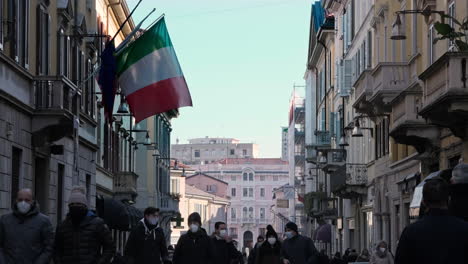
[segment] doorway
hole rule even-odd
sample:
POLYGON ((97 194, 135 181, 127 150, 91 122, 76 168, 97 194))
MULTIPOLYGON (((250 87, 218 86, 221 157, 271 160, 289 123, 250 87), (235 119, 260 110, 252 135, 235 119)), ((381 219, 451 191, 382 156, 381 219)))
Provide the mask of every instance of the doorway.
POLYGON ((49 182, 50 184, 48 169, 47 160, 43 158, 37 157, 35 159, 35 177, 34 181, 35 185, 34 186, 35 198, 38 204, 38 207, 41 213, 48 215, 49 213, 49 208, 48 204, 49 196, 48 198, 49 190, 49 182))

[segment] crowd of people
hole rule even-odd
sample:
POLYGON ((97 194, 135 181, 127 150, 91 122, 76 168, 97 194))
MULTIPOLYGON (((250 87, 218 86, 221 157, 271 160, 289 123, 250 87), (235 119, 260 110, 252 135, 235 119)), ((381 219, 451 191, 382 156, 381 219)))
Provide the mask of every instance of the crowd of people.
POLYGON ((200 215, 195 212, 188 217, 189 230, 180 237, 175 248, 171 246, 167 247, 164 231, 159 225, 159 209, 150 207, 144 211, 144 217, 130 233, 122 256, 116 255, 116 248, 110 231, 104 221, 91 211, 83 188, 74 188, 71 192, 68 202, 69 211, 65 220, 57 226, 55 233, 48 217, 40 213, 38 204, 33 198, 32 190, 24 189, 19 191, 12 213, 4 215, 0 218, 0 264, 49 264, 53 260, 54 264, 204 264, 338 264, 362 262, 371 264, 456 263, 468 263, 468 223, 462 218, 450 215, 448 210, 449 198, 449 186, 444 179, 427 180, 423 188, 423 203, 427 211, 423 218, 405 228, 401 236, 394 256, 385 241, 378 242, 375 248, 370 252, 365 249, 359 254, 356 250, 348 249, 342 254, 338 251, 331 257, 326 254, 325 249, 318 252, 310 238, 299 234, 297 225, 292 222, 286 224, 283 237, 279 237, 273 227, 269 225, 265 237, 259 235, 257 242, 248 255, 237 250, 237 243, 229 236, 226 222, 216 222, 215 231, 211 236, 203 229, 200 215))

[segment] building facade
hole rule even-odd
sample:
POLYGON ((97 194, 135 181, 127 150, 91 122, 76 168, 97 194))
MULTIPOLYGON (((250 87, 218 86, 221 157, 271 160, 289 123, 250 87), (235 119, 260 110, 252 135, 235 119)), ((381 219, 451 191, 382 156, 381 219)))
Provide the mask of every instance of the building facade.
POLYGON ((191 165, 207 164, 215 162, 222 159, 233 158, 257 158, 259 154, 258 146, 253 143, 241 143, 239 140, 231 138, 212 138, 207 137, 203 138, 190 139, 188 144, 176 144, 171 146, 172 150, 172 157, 183 162, 183 163, 191 165))
MULTIPOLYGON (((255 159, 227 159, 211 164, 200 166, 199 170, 204 173, 220 180, 228 183, 228 192, 227 194, 230 198, 230 205, 227 216, 229 232, 234 238, 239 241, 239 246, 243 249, 247 247, 252 248, 258 235, 265 235, 267 225, 272 223, 279 215, 272 213, 273 201, 273 193, 275 189, 280 187, 289 183, 288 163, 279 159, 266 159, 259 158, 255 159)), ((281 235, 284 230, 275 230, 281 235)), ((286 213, 286 217, 291 217, 286 213)))

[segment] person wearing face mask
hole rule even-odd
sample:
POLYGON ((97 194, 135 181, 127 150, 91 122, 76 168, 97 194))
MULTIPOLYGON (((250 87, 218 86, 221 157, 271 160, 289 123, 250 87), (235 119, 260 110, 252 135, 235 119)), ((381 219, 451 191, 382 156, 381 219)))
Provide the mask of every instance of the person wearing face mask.
POLYGON ((229 264, 232 260, 239 259, 240 252, 235 248, 232 242, 232 238, 227 234, 227 225, 223 222, 215 222, 215 233, 212 235, 211 240, 213 247, 213 264, 229 264))
POLYGON ((52 225, 48 217, 39 212, 38 204, 33 199, 32 191, 29 189, 23 189, 18 192, 16 202, 13 206, 13 212, 9 214, 3 215, 0 219, 0 264, 15 264, 19 263, 26 264, 48 264, 52 256, 53 246, 53 232, 52 225))
POLYGON ((282 264, 281 257, 281 244, 278 239, 278 235, 277 234, 271 225, 267 226, 266 240, 257 250, 255 264, 282 264))
POLYGON ((263 244, 265 239, 263 239, 265 238, 261 235, 257 237, 257 242, 251 252, 248 258, 247 264, 254 264, 255 262, 257 252, 259 247, 263 244))
POLYGON ((393 264, 394 262, 393 256, 392 256, 391 252, 388 251, 388 246, 386 242, 384 241, 380 241, 377 245, 376 249, 370 260, 370 264, 393 264))
POLYGON ((153 264, 170 263, 168 251, 166 245, 166 241, 163 229, 159 227, 160 210, 157 208, 149 207, 144 210, 144 217, 131 232, 125 248, 125 256, 128 264, 153 264))
POLYGON ((286 223, 285 230, 286 239, 283 243, 282 250, 282 254, 283 264, 315 264, 319 263, 318 254, 319 254, 312 240, 309 238, 298 234, 298 228, 296 224, 292 222, 286 223))
POLYGON ((213 258, 213 247, 212 243, 205 230, 201 226, 201 216, 195 212, 190 214, 188 218, 189 229, 188 232, 180 237, 176 246, 173 258, 173 264, 212 264, 213 258))
POLYGON ((54 264, 108 264, 114 255, 116 250, 111 233, 104 221, 88 209, 88 202, 86 196, 86 189, 78 186, 72 188, 68 202, 69 212, 63 222, 57 226, 55 241, 55 249, 54 264))

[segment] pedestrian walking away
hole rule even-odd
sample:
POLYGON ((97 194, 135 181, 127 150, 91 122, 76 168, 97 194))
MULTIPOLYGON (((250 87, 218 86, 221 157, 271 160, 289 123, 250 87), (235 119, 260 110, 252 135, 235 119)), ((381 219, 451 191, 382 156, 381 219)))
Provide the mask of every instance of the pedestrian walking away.
POLYGON ((212 264, 213 258, 213 247, 210 239, 207 234, 205 230, 201 228, 201 216, 196 212, 191 214, 188 218, 188 223, 190 228, 187 233, 182 235, 179 239, 175 249, 173 260, 173 264, 212 264))
POLYGON ((264 242, 264 237, 261 235, 260 234, 257 238, 257 242, 253 248, 248 258, 248 264, 254 264, 255 262, 256 254, 258 249, 264 242))
POLYGON ((358 256, 357 261, 358 262, 369 262, 370 260, 370 254, 368 250, 367 249, 363 249, 360 255, 358 256))
POLYGON ((215 222, 215 232, 212 236, 211 239, 213 247, 213 264, 224 264, 229 263, 233 260, 239 259, 241 257, 241 253, 237 250, 232 242, 232 238, 228 235, 226 223, 222 222, 215 222))
POLYGON ((23 189, 18 192, 16 202, 13 206, 13 212, 2 216, 0 219, 0 264, 48 264, 52 258, 53 246, 53 230, 52 225, 48 217, 40 213, 38 203, 33 199, 33 195, 31 189, 23 189))
POLYGON ((332 259, 330 260, 330 264, 345 264, 348 262, 346 262, 342 259, 341 254, 340 252, 336 252, 332 259))
POLYGON ((459 218, 449 215, 448 206, 449 190, 448 183, 441 178, 436 178, 426 181, 423 187, 423 202, 428 210, 424 217, 418 221, 406 227, 400 237, 396 253, 395 260, 395 264, 425 263, 423 264, 448 263, 468 263, 468 223, 459 218))
POLYGON ((163 263, 170 264, 168 251, 166 245, 166 239, 162 228, 159 227, 159 208, 149 207, 144 210, 144 217, 130 234, 125 249, 125 256, 127 260, 127 264, 159 264, 163 263))
POLYGON ((266 242, 263 243, 256 249, 255 264, 282 264, 281 253, 281 243, 278 238, 277 234, 271 225, 268 225, 267 228, 266 238, 266 242))
POLYGON ((88 209, 88 202, 86 196, 86 190, 82 187, 73 187, 68 201, 69 211, 65 220, 57 227, 55 239, 55 249, 54 264, 108 264, 115 254, 115 245, 112 239, 111 233, 104 221, 88 209))
MULTIPOLYGON (((372 255, 370 260, 370 264, 393 264, 394 262, 393 256, 389 250, 388 248, 388 244, 384 241, 380 241, 377 245, 376 249, 372 255)), ((420 262, 415 262, 418 263, 420 262)))
POLYGON ((282 250, 282 254, 283 264, 314 264, 318 263, 318 252, 314 245, 313 241, 309 238, 298 234, 298 228, 296 224, 292 222, 286 223, 285 230, 286 239, 283 243, 282 250))

